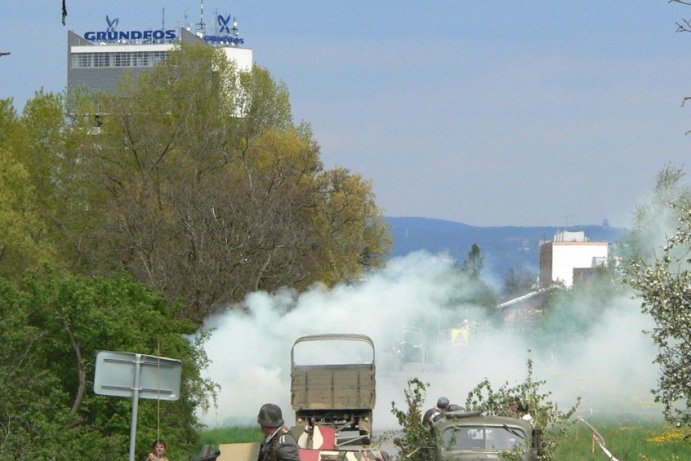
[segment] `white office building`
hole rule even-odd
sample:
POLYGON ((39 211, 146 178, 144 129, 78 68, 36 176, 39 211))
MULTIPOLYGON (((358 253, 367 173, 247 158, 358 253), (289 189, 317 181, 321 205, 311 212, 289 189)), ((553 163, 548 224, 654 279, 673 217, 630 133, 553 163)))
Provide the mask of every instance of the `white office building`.
POLYGON ((597 241, 591 241, 586 237, 584 232, 573 232, 563 231, 556 234, 552 241, 542 242, 540 246, 539 285, 543 289, 559 282, 566 287, 572 287, 574 280, 574 273, 579 278, 583 279, 594 273, 597 267, 607 265, 609 242, 597 241))
POLYGON ((235 61, 239 71, 250 71, 253 65, 253 53, 251 49, 242 47, 244 40, 238 36, 237 21, 229 16, 218 15, 216 19, 216 32, 211 34, 201 31, 194 33, 184 27, 177 29, 117 30, 118 19, 111 19, 106 16, 107 27, 103 30, 88 31, 81 35, 72 31, 68 31, 67 81, 68 91, 80 88, 90 92, 105 92, 112 91, 120 79, 127 73, 135 77, 140 73, 146 71, 167 58, 170 52, 183 44, 202 44, 221 49, 229 60, 235 61))

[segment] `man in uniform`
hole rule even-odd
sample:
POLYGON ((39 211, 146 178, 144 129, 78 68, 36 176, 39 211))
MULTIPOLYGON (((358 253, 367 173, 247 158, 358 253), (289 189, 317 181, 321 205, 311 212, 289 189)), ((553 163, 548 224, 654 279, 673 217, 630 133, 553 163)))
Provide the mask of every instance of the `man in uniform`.
POLYGON ((447 397, 440 397, 437 402, 436 406, 427 410, 423 416, 422 422, 425 424, 431 425, 445 413, 448 409, 450 403, 447 397))
POLYGON ((285 426, 280 407, 272 403, 268 403, 261 406, 257 419, 258 423, 261 427, 264 434, 265 438, 261 445, 258 461, 299 461, 298 446, 293 436, 285 426))

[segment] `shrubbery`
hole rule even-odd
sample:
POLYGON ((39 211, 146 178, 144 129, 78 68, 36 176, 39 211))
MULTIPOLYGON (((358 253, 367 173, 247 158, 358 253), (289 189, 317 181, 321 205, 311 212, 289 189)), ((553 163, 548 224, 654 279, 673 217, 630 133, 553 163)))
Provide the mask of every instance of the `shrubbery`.
MULTIPOLYGON (((512 386, 507 382, 496 390, 486 378, 469 392, 465 404, 465 410, 479 412, 489 415, 521 417, 510 408, 511 403, 518 401, 523 408, 523 412, 529 414, 535 429, 541 433, 541 447, 538 454, 538 459, 546 461, 554 461, 556 448, 559 440, 568 429, 580 401, 563 413, 556 404, 550 400, 551 392, 542 390, 546 381, 535 380, 533 376, 533 362, 529 359, 527 363, 528 374, 524 382, 512 386)), ((422 423, 422 404, 425 400, 425 393, 428 385, 417 378, 407 381, 407 387, 404 391, 407 409, 399 409, 392 401, 392 413, 396 416, 402 431, 393 438, 394 445, 399 449, 400 458, 415 461, 423 461, 434 459, 432 447, 437 443, 430 428, 422 423)), ((501 454, 506 459, 519 459, 517 453, 506 452, 501 454)))

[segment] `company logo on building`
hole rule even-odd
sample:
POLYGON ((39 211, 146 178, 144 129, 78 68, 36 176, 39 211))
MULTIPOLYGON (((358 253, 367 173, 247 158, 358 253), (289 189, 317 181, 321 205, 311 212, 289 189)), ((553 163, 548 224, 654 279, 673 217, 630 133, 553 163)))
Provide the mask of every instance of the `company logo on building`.
POLYGON ((244 43, 244 39, 240 38, 236 20, 233 18, 231 19, 231 15, 224 16, 220 15, 217 16, 217 21, 219 28, 219 35, 205 35, 204 40, 208 43, 214 45, 238 45, 244 43))
POLYGON ((144 30, 118 31, 116 30, 119 21, 118 17, 111 20, 106 14, 107 29, 104 31, 89 31, 84 34, 85 39, 91 41, 107 42, 126 41, 135 41, 139 40, 148 41, 152 40, 163 41, 171 41, 176 39, 176 31, 172 29, 166 30, 159 29, 157 30, 144 30))
POLYGON ((107 32, 116 32, 116 30, 119 20, 117 17, 112 20, 111 21, 107 14, 106 17, 106 21, 108 25, 107 32))
POLYGON ((220 27, 220 32, 221 34, 225 32, 226 34, 230 35, 231 33, 229 26, 230 21, 231 17, 229 14, 226 18, 222 17, 224 16, 218 15, 217 19, 220 27))

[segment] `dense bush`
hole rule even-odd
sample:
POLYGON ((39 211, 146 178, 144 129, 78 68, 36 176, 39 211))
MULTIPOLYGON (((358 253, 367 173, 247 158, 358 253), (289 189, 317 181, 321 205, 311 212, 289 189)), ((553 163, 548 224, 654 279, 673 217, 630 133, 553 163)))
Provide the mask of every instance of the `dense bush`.
POLYGON ((205 407, 214 395, 214 385, 199 375, 208 362, 200 340, 191 341, 185 336, 194 333, 195 324, 176 317, 174 308, 149 289, 126 276, 104 279, 85 277, 63 277, 48 271, 27 276, 20 287, 0 279, 0 394, 0 460, 34 459, 83 459, 122 460, 128 455, 132 408, 131 399, 100 396, 92 392, 96 352, 103 350, 130 352, 169 357, 181 360, 183 364, 181 398, 173 403, 140 399, 137 446, 141 454, 159 434, 170 442, 170 453, 175 458, 182 458, 196 442, 195 409, 205 407))

